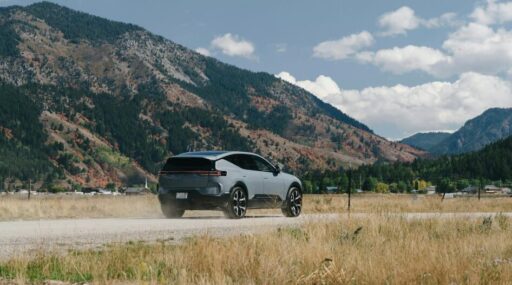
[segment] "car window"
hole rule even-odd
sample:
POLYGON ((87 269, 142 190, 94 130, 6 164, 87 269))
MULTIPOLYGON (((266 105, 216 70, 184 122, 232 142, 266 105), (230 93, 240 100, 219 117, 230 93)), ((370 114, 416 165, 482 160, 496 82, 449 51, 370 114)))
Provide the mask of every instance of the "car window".
POLYGON ((252 170, 257 171, 259 170, 257 165, 255 161, 251 155, 240 155, 240 160, 243 166, 241 167, 248 170, 252 170))
POLYGON ((252 156, 253 155, 235 154, 237 155, 233 155, 223 158, 226 160, 234 164, 243 169, 249 170, 260 171, 271 171, 273 170, 269 170, 268 163, 265 166, 265 161, 258 157, 252 156))
POLYGON ((234 164, 243 169, 252 170, 258 170, 255 168, 257 168, 254 161, 249 157, 247 155, 243 155, 237 154, 238 155, 233 155, 223 158, 226 160, 234 164))
POLYGON ((231 156, 224 157, 224 160, 228 161, 233 164, 238 165, 236 166, 241 167, 238 157, 240 156, 236 155, 229 155, 231 156))
POLYGON ((274 171, 274 167, 269 163, 265 160, 261 158, 256 156, 252 156, 252 157, 255 162, 256 166, 259 171, 269 172, 273 172, 274 171))

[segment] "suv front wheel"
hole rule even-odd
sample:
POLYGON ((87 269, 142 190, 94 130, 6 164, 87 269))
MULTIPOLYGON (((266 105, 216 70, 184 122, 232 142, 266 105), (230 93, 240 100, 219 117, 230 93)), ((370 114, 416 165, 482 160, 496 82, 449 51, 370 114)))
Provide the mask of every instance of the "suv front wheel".
POLYGON ((301 190, 297 187, 293 186, 289 189, 288 194, 286 200, 281 210, 282 210, 283 215, 287 217, 297 217, 300 215, 302 208, 302 194, 301 190))

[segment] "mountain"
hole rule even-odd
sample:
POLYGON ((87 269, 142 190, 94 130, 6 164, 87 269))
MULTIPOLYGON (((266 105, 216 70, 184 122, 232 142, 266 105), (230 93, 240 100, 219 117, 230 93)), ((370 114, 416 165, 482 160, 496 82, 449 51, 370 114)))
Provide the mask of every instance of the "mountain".
POLYGON ((72 10, 52 3, 44 2, 24 7, 14 6, 0 9, 0 94, 2 113, 0 117, 0 152, 3 159, 0 163, 0 180, 30 179, 51 183, 98 185, 141 182, 145 176, 153 179, 167 156, 191 149, 230 149, 255 151, 282 163, 295 173, 302 173, 315 169, 336 169, 340 166, 370 164, 376 161, 411 161, 425 153, 409 146, 389 141, 375 134, 366 126, 302 89, 264 72, 250 72, 204 56, 134 25, 115 22, 72 10))
POLYGON ((451 135, 450 133, 442 132, 429 132, 425 133, 418 133, 406 138, 402 139, 400 143, 406 144, 416 148, 421 149, 428 151, 433 147, 437 145, 451 135))
POLYGON ((487 110, 482 114, 466 122, 463 127, 435 146, 430 149, 432 153, 443 154, 455 154, 469 152, 478 150, 491 143, 506 137, 512 135, 512 108, 493 108, 487 110))

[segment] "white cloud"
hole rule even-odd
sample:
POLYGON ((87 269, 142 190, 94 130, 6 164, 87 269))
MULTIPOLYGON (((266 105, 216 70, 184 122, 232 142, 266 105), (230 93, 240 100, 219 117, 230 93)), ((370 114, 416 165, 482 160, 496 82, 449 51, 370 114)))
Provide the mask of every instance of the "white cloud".
POLYGON ((297 80, 287 72, 281 72, 277 77, 304 88, 323 100, 331 104, 357 119, 367 124, 378 133, 388 137, 404 137, 420 131, 431 130, 451 130, 459 128, 465 121, 478 115, 488 108, 495 107, 512 106, 512 83, 497 77, 470 72, 461 74, 458 80, 454 82, 445 82, 437 81, 411 87, 401 85, 391 86, 371 87, 360 90, 342 90, 329 76, 320 76, 314 81, 305 80, 303 81, 297 80))
POLYGON ((378 23, 380 27, 384 29, 382 33, 383 36, 392 35, 404 34, 409 30, 413 30, 420 26, 420 20, 415 14, 414 10, 406 6, 404 6, 394 11, 385 14, 380 17, 378 23))
POLYGON ((202 55, 207 56, 211 56, 211 54, 209 50, 205 48, 199 47, 195 49, 196 52, 202 55))
POLYGON ((421 21, 422 25, 426 27, 427 28, 437 28, 445 26, 457 26, 461 24, 461 22, 456 19, 457 15, 454 13, 445 13, 441 15, 442 16, 421 21))
POLYGON ((356 53, 362 49, 371 46, 374 42, 374 38, 370 33, 366 31, 362 31, 361 33, 355 34, 350 35, 337 40, 328 41, 322 42, 315 46, 313 50, 314 56, 319 58, 339 60, 344 59, 356 53))
POLYGON ((470 16, 475 22, 486 25, 490 25, 498 23, 503 23, 507 22, 512 21, 512 2, 500 2, 493 0, 487 0, 485 6, 477 6, 470 16))
POLYGON ((253 57, 255 50, 254 45, 250 42, 246 40, 242 39, 237 35, 232 35, 231 33, 227 33, 227 34, 214 38, 211 43, 212 48, 219 50, 224 54, 230 56, 237 56, 249 58, 253 57))
POLYGON ((512 31, 501 28, 494 29, 488 26, 476 23, 470 23, 459 28, 448 36, 442 45, 442 49, 435 49, 428 47, 410 46, 379 50, 375 52, 362 52, 354 55, 360 62, 373 64, 385 71, 400 74, 416 70, 423 71, 436 77, 443 78, 467 72, 475 72, 487 74, 503 74, 509 72, 512 64, 512 31))
POLYGON ((417 16, 416 15, 414 10, 407 6, 404 6, 396 10, 386 13, 381 16, 378 21, 378 24, 383 31, 379 34, 383 36, 403 35, 407 33, 407 31, 416 29, 422 26, 429 28, 437 28, 443 26, 451 26, 457 24, 455 13, 446 13, 438 17, 429 19, 424 19, 417 16))
POLYGON ((330 77, 321 75, 317 77, 316 81, 303 80, 305 81, 297 81, 296 78, 289 73, 284 71, 275 76, 286 81, 290 83, 298 86, 308 91, 321 99, 322 99, 334 94, 339 94, 341 91, 336 82, 330 77))
POLYGON ((507 71, 512 63, 512 32, 504 29, 494 30, 487 26, 475 23, 470 23, 451 34, 443 44, 443 48, 449 52, 453 58, 452 73, 471 70, 481 72, 494 74, 507 71))
POLYGON ((355 56, 359 61, 373 64, 385 71, 389 71, 396 74, 401 74, 415 70, 421 70, 434 75, 437 71, 437 66, 451 62, 451 58, 445 55, 441 51, 427 47, 410 45, 402 48, 397 47, 390 49, 382 49, 374 53, 370 52, 364 52, 355 56))

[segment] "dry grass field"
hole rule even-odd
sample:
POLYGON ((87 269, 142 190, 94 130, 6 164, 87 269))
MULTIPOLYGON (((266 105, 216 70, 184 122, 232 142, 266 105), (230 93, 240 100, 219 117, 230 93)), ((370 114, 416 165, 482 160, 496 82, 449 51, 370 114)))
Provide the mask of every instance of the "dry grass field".
MULTIPOLYGON (((61 218, 99 218, 154 217, 162 217, 156 196, 69 196, 65 195, 59 196, 33 196, 29 202, 26 197, 12 195, 0 196, 0 220, 56 219, 61 218)), ((354 195, 352 199, 352 212, 369 213, 387 213, 392 212, 396 213, 411 212, 507 212, 512 211, 512 198, 483 198, 479 202, 475 197, 465 198, 446 199, 442 202, 440 196, 423 196, 380 194, 364 194, 362 195, 354 195)), ((305 195, 304 204, 304 213, 338 213, 347 212, 347 195, 305 195)), ((280 214, 280 210, 252 210, 249 214, 267 214, 271 213, 280 214)), ((207 214, 209 213, 196 212, 195 215, 207 214)))
POLYGON ((284 228, 260 235, 242 235, 224 238, 215 238, 208 236, 198 236, 179 244, 169 244, 165 242, 154 244, 132 243, 108 246, 103 250, 94 250, 71 252, 64 256, 42 253, 28 257, 22 256, 0 264, 0 277, 13 283, 39 283, 50 280, 60 280, 72 283, 86 282, 96 284, 415 284, 509 284, 512 279, 512 244, 510 222, 508 218, 498 215, 492 218, 467 220, 411 220, 383 215, 377 215, 372 218, 342 220, 338 222, 309 224, 299 228, 284 228))
MULTIPOLYGON (((156 243, 131 242, 126 244, 107 245, 102 249, 71 251, 66 254, 43 251, 36 254, 20 255, 0 263, 0 284, 38 284, 58 279, 67 283, 116 284, 384 284, 512 284, 512 227, 510 218, 495 213, 512 211, 512 198, 459 199, 447 199, 441 202, 439 197, 416 197, 405 195, 356 195, 352 201, 353 211, 371 213, 368 217, 346 218, 335 222, 313 223, 297 227, 275 229, 261 234, 242 234, 220 238, 206 235, 190 238, 178 243, 163 241, 156 243), (489 212, 489 218, 467 219, 407 219, 398 215, 386 214, 407 212, 489 212)), ((0 220, 101 217, 161 217, 155 196, 125 197, 39 197, 29 200, 4 196, 0 200, 0 220)), ((346 212, 346 195, 305 196, 305 213, 332 212, 346 212)), ((268 214, 275 210, 254 212, 268 214)))

